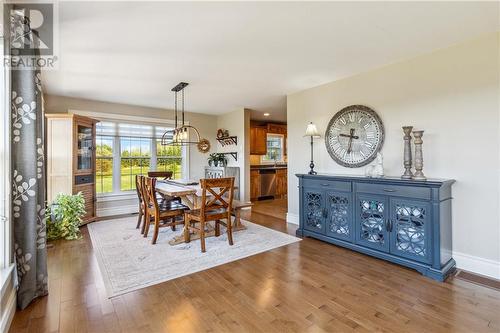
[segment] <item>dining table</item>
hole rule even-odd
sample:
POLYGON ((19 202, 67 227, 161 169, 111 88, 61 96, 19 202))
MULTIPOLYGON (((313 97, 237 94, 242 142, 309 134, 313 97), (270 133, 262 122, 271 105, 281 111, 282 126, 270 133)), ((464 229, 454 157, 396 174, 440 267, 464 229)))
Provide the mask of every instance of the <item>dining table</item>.
MULTIPOLYGON (((185 204, 190 209, 196 209, 200 208, 201 204, 203 190, 198 182, 178 180, 177 181, 161 180, 157 180, 155 188, 157 193, 164 197, 179 197, 184 205, 185 204)), ((238 211, 233 221, 233 231, 238 231, 245 230, 246 226, 241 223, 239 212, 238 211)), ((176 237, 169 241, 169 245, 176 245, 185 242, 182 234, 176 237)), ((207 224, 208 229, 206 230, 205 237, 215 236, 215 229, 209 224, 207 224)), ((191 240, 199 239, 199 234, 192 234, 191 240)), ((208 191, 205 196, 212 196, 208 191)), ((233 203, 237 201, 234 199, 233 203)))

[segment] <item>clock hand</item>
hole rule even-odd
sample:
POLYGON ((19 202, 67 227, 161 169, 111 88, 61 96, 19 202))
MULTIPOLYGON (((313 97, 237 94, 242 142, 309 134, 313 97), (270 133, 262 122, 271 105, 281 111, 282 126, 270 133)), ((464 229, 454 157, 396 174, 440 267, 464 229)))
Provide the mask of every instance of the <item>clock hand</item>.
POLYGON ((350 133, 349 135, 345 134, 339 134, 339 136, 346 137, 350 138, 349 139, 347 153, 350 153, 352 150, 352 140, 355 139, 359 139, 359 136, 356 136, 354 135, 355 129, 353 128, 350 129, 350 133))

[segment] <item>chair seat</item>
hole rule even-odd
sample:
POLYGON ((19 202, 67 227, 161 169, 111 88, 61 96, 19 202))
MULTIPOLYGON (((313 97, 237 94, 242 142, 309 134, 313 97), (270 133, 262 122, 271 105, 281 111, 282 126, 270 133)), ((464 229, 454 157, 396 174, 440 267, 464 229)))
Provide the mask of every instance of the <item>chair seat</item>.
POLYGON ((169 201, 165 202, 162 202, 159 206, 160 212, 164 211, 181 210, 187 210, 190 208, 189 207, 177 201, 169 201))
MULTIPOLYGON (((214 216, 216 215, 227 214, 227 209, 225 208, 218 208, 220 209, 215 209, 209 210, 205 212, 205 216, 208 217, 214 216)), ((187 212, 187 214, 191 215, 192 216, 198 216, 198 218, 201 214, 201 209, 195 209, 187 212)))

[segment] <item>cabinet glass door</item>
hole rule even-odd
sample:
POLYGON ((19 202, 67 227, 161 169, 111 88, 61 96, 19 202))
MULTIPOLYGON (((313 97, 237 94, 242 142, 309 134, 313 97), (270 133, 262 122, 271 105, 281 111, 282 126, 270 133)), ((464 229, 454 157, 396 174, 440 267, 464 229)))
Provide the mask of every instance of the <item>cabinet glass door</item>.
POLYGON ((311 231, 324 234, 325 233, 324 202, 324 195, 322 191, 313 189, 309 189, 305 188, 303 192, 304 217, 303 215, 304 227, 305 229, 311 231))
POLYGON ((77 159, 76 163, 77 171, 92 171, 93 159, 93 130, 92 126, 79 124, 77 126, 77 149, 76 156, 77 154, 77 159))
POLYGON ((424 262, 430 262, 431 255, 430 252, 431 245, 430 240, 430 205, 425 202, 413 201, 397 199, 391 199, 391 253, 404 257, 424 262))
POLYGON ((351 193, 339 192, 333 192, 331 191, 326 193, 326 207, 327 211, 326 228, 326 235, 333 237, 348 240, 352 239, 353 234, 352 225, 352 197, 351 193))
POLYGON ((387 230, 388 213, 387 200, 386 196, 364 195, 358 195, 356 203, 356 235, 355 239, 357 244, 386 252, 389 252, 389 234, 387 230))

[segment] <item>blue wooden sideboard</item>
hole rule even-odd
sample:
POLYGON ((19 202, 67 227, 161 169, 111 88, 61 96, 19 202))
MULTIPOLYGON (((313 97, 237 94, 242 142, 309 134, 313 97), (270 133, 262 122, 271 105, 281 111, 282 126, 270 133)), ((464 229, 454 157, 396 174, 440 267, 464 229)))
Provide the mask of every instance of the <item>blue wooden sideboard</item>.
POLYGON ((315 238, 415 269, 424 275, 443 282, 447 275, 455 269, 455 262, 451 255, 452 251, 452 204, 451 187, 455 180, 435 180, 419 181, 405 180, 393 177, 373 178, 357 176, 320 175, 298 174, 300 193, 300 225, 295 234, 301 237, 307 236, 315 238))

